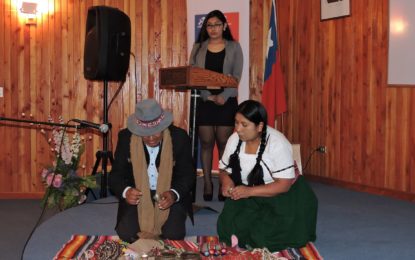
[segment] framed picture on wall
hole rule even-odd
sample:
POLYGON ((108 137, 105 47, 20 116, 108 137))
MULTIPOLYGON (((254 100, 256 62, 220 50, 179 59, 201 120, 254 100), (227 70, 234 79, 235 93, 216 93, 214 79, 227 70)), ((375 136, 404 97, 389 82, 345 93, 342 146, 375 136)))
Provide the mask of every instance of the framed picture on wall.
POLYGON ((351 15, 350 14, 350 0, 321 0, 321 20, 325 20, 330 19, 343 17, 351 15))

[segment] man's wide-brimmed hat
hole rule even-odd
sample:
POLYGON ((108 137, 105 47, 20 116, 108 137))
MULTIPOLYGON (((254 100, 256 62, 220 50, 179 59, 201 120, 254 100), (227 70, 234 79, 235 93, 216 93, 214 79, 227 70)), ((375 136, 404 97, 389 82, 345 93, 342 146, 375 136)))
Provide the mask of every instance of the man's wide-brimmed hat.
POLYGON ((136 104, 135 113, 128 117, 127 126, 130 132, 136 135, 141 136, 148 136, 156 134, 161 132, 165 129, 171 124, 173 120, 173 116, 171 112, 163 110, 156 100, 152 99, 146 99, 136 104))

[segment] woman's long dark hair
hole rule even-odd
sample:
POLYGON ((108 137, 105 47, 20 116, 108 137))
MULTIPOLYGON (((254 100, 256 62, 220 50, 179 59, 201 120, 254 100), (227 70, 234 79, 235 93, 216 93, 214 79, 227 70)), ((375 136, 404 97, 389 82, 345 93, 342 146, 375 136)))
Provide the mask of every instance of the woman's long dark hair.
MULTIPOLYGON (((267 139, 267 113, 265 107, 260 103, 254 100, 248 100, 243 102, 238 106, 237 113, 239 113, 252 122, 257 126, 262 122, 264 126, 261 135, 261 141, 259 150, 258 155, 256 159, 256 163, 254 167, 248 176, 248 186, 255 186, 264 184, 263 177, 263 170, 260 164, 264 150, 265 150, 267 139)), ((241 174, 241 169, 240 165, 239 154, 242 142, 240 139, 234 153, 230 157, 228 166, 232 169, 231 177, 235 185, 242 185, 241 174)))
MULTIPOLYGON (((226 23, 227 25, 227 20, 224 14, 219 10, 213 10, 207 14, 202 25, 199 35, 196 41, 196 43, 201 43, 208 39, 209 37, 208 33, 207 32, 207 22, 210 18, 215 17, 219 19, 223 24, 224 27, 226 23)), ((223 38, 230 41, 234 41, 234 39, 231 33, 229 25, 228 24, 223 32, 223 38)))

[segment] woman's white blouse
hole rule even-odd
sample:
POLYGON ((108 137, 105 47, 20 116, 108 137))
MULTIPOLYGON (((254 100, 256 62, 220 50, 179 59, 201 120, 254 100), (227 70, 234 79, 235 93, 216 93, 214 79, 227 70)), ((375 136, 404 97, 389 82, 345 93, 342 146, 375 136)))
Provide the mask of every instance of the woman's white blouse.
MULTIPOLYGON (((292 153, 292 146, 282 133, 270 127, 267 127, 267 131, 268 141, 263 154, 261 164, 264 175, 264 183, 270 183, 274 181, 273 178, 280 178, 289 179, 295 177, 294 164, 292 153)), ((245 154, 245 142, 242 142, 239 154, 242 182, 246 185, 248 184, 247 177, 255 165, 259 149, 257 150, 256 154, 245 154)), ((229 138, 224 152, 219 164, 219 169, 223 170, 229 173, 232 173, 232 169, 227 167, 229 163, 229 158, 231 154, 233 154, 239 141, 239 137, 235 131, 229 138)))

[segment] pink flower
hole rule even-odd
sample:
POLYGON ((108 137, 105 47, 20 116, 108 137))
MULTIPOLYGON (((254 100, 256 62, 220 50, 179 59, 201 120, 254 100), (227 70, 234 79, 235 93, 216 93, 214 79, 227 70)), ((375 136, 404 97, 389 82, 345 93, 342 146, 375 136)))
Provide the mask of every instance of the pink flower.
POLYGON ((53 180, 53 185, 55 188, 59 188, 62 184, 62 176, 61 174, 57 174, 55 177, 54 182, 53 180))
POLYGON ((46 180, 47 186, 50 186, 52 182, 53 176, 56 174, 52 173, 48 175, 47 174, 46 180))
POLYGON ((62 185, 62 180, 63 176, 60 174, 56 174, 56 176, 55 177, 55 173, 50 173, 52 174, 47 175, 46 180, 47 186, 51 186, 51 183, 53 186, 53 187, 58 188, 62 185), (52 183, 52 179, 53 181, 53 185, 52 183))
POLYGON ((44 180, 49 173, 49 170, 45 168, 42 170, 42 171, 41 175, 44 180))

